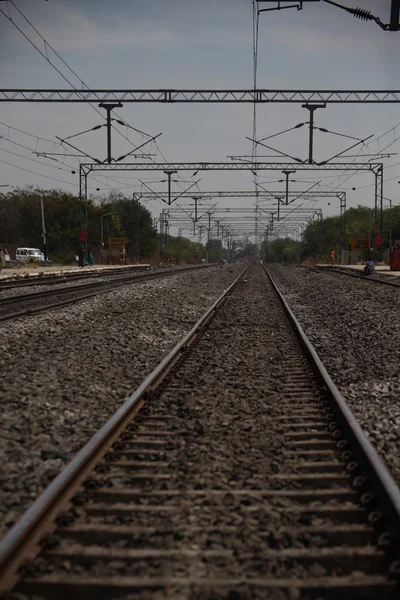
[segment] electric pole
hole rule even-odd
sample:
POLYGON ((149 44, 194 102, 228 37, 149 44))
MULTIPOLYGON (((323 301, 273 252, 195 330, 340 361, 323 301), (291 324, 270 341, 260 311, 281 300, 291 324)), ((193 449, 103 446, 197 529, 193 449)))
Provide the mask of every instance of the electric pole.
MULTIPOLYGON (((286 205, 288 205, 289 201, 289 176, 297 171, 293 170, 285 170, 281 172, 285 175, 286 179, 286 185, 285 192, 286 190, 285 201, 286 205)), ((280 219, 280 199, 278 196, 278 218, 277 216, 278 222, 280 219)))
POLYGON ((41 208, 42 227, 43 247, 44 260, 47 261, 47 242, 46 235, 45 222, 44 209, 43 200, 43 196, 44 195, 40 194, 41 208))
POLYGON ((106 117, 107 144, 107 163, 111 163, 112 159, 111 150, 111 111, 115 108, 124 106, 120 103, 108 104, 102 103, 98 106, 105 109, 107 114, 106 117))
POLYGON ((326 108, 326 103, 322 104, 305 104, 301 107, 308 109, 310 114, 309 127, 309 157, 308 161, 311 165, 314 162, 313 157, 313 144, 314 122, 314 113, 317 109, 322 108, 326 108))
POLYGON ((178 172, 175 170, 165 170, 164 172, 168 177, 168 204, 170 207, 171 203, 171 176, 178 172))
POLYGON ((391 9, 390 21, 389 30, 392 31, 398 31, 399 29, 400 11, 400 0, 392 0, 391 9))

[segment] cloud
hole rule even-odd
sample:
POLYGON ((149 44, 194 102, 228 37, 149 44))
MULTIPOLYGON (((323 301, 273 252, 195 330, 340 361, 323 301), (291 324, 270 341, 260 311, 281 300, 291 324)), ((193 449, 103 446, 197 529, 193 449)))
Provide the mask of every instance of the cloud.
MULTIPOLYGON (((124 20, 120 17, 104 21, 96 18, 95 14, 90 16, 79 10, 75 10, 69 6, 58 4, 53 11, 46 13, 42 11, 32 17, 32 21, 44 38, 60 52, 94 52, 99 53, 122 50, 126 48, 150 49, 157 50, 175 47, 184 44, 182 35, 171 28, 157 21, 132 19, 124 20)), ((13 26, 2 17, 2 45, 11 52, 11 47, 17 42, 21 46, 21 40, 13 26)), ((16 11, 11 11, 11 17, 20 28, 45 52, 43 42, 16 11)), ((25 14, 29 17, 29 10, 24 10, 25 14)))

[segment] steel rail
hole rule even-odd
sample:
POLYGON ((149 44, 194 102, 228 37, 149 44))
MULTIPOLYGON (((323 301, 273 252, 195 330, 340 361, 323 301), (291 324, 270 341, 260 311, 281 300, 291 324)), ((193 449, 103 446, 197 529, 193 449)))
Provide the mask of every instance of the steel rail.
POLYGON ((21 302, 20 303, 37 299, 67 294, 72 294, 77 291, 96 288, 95 291, 75 297, 36 307, 31 307, 3 315, 0 315, 0 322, 9 320, 20 317, 39 313, 51 309, 73 304, 78 302, 112 290, 122 286, 145 282, 170 276, 185 272, 195 271, 215 266, 212 262, 211 264, 201 265, 194 267, 184 267, 179 269, 139 275, 130 275, 114 279, 110 281, 96 282, 82 285, 59 289, 54 289, 8 297, 4 298, 0 298, 0 306, 21 302))
POLYGON ((349 445, 370 479, 380 500, 392 518, 392 526, 396 533, 396 535, 400 540, 400 490, 394 481, 391 475, 363 431, 343 397, 334 383, 312 344, 308 339, 302 327, 285 299, 267 268, 263 267, 289 320, 295 331, 317 379, 326 391, 326 395, 338 421, 349 440, 349 445))
POLYGON ((27 546, 38 545, 44 523, 50 521, 55 512, 57 507, 73 494, 74 484, 81 480, 94 461, 117 435, 143 402, 146 396, 160 380, 162 380, 191 344, 204 326, 212 319, 215 313, 236 286, 247 271, 248 266, 240 274, 203 315, 184 337, 146 378, 137 389, 78 453, 69 464, 50 484, 18 521, 0 543, 0 593, 9 591, 9 581, 14 579, 10 572, 18 554, 27 546))
MULTIPOLYGON (((374 279, 373 276, 365 276, 362 271, 358 276, 355 271, 349 272, 346 270, 342 269, 338 266, 333 266, 321 267, 317 266, 318 272, 336 273, 342 275, 348 276, 368 283, 371 282, 378 284, 381 284, 400 289, 400 276, 399 279, 399 283, 395 283, 394 281, 387 281, 383 279, 374 279)), ((375 275, 380 275, 380 272, 375 272, 375 275)))
POLYGON ((50 273, 42 275, 33 275, 26 277, 17 275, 16 278, 9 277, 0 281, 0 292, 21 287, 28 287, 37 285, 55 285, 83 279, 90 279, 104 277, 106 278, 123 273, 130 274, 133 272, 138 272, 150 270, 150 264, 133 266, 123 267, 117 267, 114 269, 96 269, 92 271, 69 271, 58 274, 54 274, 50 273))

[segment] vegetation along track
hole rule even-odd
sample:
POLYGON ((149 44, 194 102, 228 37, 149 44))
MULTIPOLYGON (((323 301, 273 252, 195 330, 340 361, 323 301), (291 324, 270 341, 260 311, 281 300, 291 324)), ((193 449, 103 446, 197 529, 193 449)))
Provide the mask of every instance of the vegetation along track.
POLYGON ((115 598, 216 600, 349 598, 376 599, 398 598, 399 577, 400 492, 366 439, 281 296, 261 266, 243 272, 205 315, 56 479, 4 539, 0 547, 0 588, 4 598, 95 599, 115 598))
POLYGON ((71 287, 59 288, 30 293, 25 293, 17 296, 15 295, 0 298, 0 322, 40 312, 74 303, 114 289, 117 287, 147 281, 197 269, 209 268, 213 264, 194 267, 186 267, 169 270, 154 271, 140 274, 136 273, 127 274, 97 282, 93 282, 85 283, 71 287))

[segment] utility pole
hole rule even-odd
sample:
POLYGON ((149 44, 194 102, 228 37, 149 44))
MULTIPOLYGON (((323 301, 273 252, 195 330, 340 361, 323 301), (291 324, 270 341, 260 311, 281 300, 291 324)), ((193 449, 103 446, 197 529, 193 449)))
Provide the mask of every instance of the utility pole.
MULTIPOLYGON (((287 206, 289 202, 289 176, 297 171, 293 170, 285 170, 281 172, 285 175, 286 179, 285 198, 285 202, 287 206)), ((280 199, 278 196, 278 222, 280 218, 279 215, 280 199)))
POLYGON ((110 164, 112 160, 111 149, 111 111, 115 108, 124 106, 120 103, 109 104, 101 103, 98 107, 106 109, 106 120, 107 142, 107 162, 110 164))
POLYGON ((398 31, 399 29, 400 11, 400 0, 392 0, 391 9, 390 21, 389 30, 392 31, 398 31))
POLYGON ((195 196, 191 198, 194 200, 195 212, 195 214, 193 222, 194 227, 193 231, 193 235, 196 236, 196 224, 198 220, 198 202, 200 198, 195 196))
POLYGON ((210 239, 211 221, 211 212, 208 212, 208 220, 207 239, 207 243, 206 260, 207 264, 209 261, 209 245, 210 239))
POLYGON ((100 216, 101 224, 101 245, 102 255, 102 259, 104 259, 104 217, 109 216, 114 214, 118 214, 114 211, 112 212, 106 213, 100 216))
POLYGON ((135 209, 134 214, 134 218, 136 215, 135 238, 136 251, 135 253, 136 257, 136 261, 139 262, 139 215, 140 197, 133 193, 133 201, 135 209))
POLYGON ((168 262, 167 261, 167 243, 169 224, 168 220, 169 214, 168 210, 164 210, 164 242, 163 246, 164 256, 164 263, 168 262))
POLYGON ((42 227, 43 247, 44 260, 47 261, 47 244, 46 235, 45 222, 44 209, 43 200, 43 196, 44 195, 40 194, 41 208, 42 227))
POLYGON ((314 113, 317 109, 326 107, 326 103, 322 104, 305 104, 301 107, 308 109, 310 114, 309 127, 309 157, 308 161, 311 165, 314 162, 313 157, 313 144, 314 122, 314 113))
POLYGON ((163 251, 164 235, 164 208, 160 214, 160 260, 162 263, 164 253, 163 251))
POLYGON ((178 172, 175 170, 165 170, 164 172, 168 177, 168 204, 170 207, 171 203, 171 176, 178 172))

